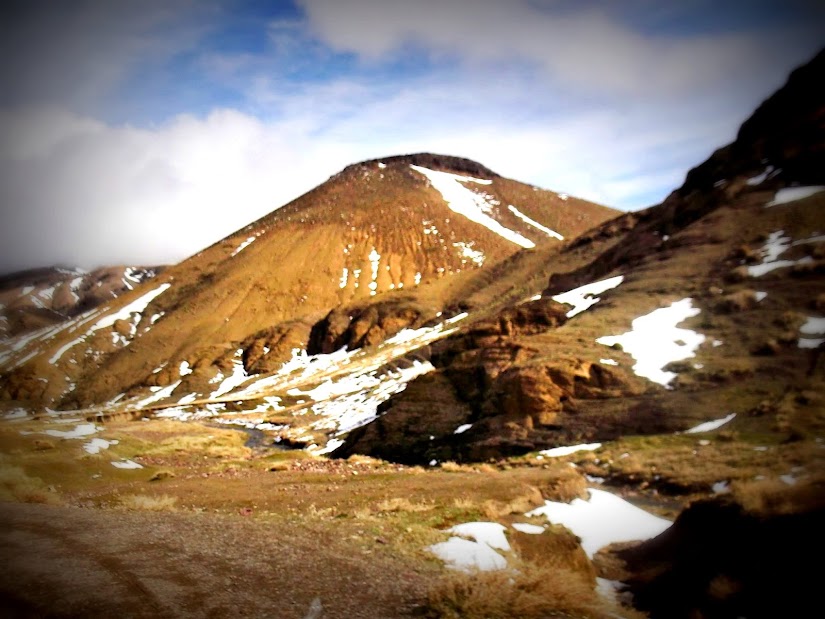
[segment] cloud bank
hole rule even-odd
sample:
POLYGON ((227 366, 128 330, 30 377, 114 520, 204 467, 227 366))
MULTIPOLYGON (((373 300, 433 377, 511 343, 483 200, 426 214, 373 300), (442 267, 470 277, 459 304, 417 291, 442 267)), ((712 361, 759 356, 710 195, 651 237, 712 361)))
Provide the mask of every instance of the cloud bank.
POLYGON ((780 18, 711 27, 692 13, 672 12, 642 0, 625 3, 621 14, 613 3, 581 5, 570 2, 424 0, 414 3, 389 0, 302 0, 288 11, 249 15, 243 3, 149 3, 138 13, 106 3, 84 2, 60 19, 21 3, 11 22, 26 26, 13 38, 18 50, 0 62, 0 189, 0 272, 59 263, 92 268, 106 263, 154 264, 178 261, 288 202, 354 161, 425 150, 473 158, 506 176, 625 209, 641 208, 660 200, 715 148, 730 140, 754 107, 782 83, 790 69, 814 54, 821 38, 814 22, 780 18), (110 35, 95 36, 104 26, 110 35))

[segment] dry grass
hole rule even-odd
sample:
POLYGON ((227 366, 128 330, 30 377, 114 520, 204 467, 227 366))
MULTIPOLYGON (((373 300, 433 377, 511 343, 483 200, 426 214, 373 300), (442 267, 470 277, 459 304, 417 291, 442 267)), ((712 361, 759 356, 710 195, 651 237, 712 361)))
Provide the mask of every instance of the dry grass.
POLYGON ((137 511, 151 511, 155 512, 176 511, 177 498, 173 496, 163 495, 126 495, 119 498, 118 507, 128 510, 137 511))
POLYGON ((404 497, 396 497, 379 502, 376 506, 374 510, 380 513, 395 512, 422 512, 434 510, 435 505, 431 503, 414 503, 404 497))
POLYGON ((825 502, 825 477, 821 477, 811 480, 801 481, 791 487, 779 479, 770 478, 764 480, 744 482, 735 482, 731 484, 731 491, 734 498, 749 512, 760 515, 778 515, 795 513, 817 507, 822 507, 825 502))
POLYGON ((352 454, 345 460, 349 463, 354 464, 363 464, 378 467, 384 466, 388 464, 387 462, 378 458, 357 454, 352 454))
POLYGON ((474 509, 477 507, 477 503, 471 499, 462 497, 458 498, 455 498, 452 505, 458 509, 474 509))
POLYGON ((569 468, 560 470, 560 471, 538 485, 538 489, 544 499, 568 503, 576 498, 587 499, 587 482, 584 476, 575 470, 569 468))
POLYGON ((50 490, 40 478, 29 476, 21 467, 11 466, 0 460, 0 500, 4 500, 28 503, 56 504, 60 502, 57 494, 50 490))
POLYGON ((251 450, 244 446, 245 437, 240 433, 218 430, 213 433, 205 434, 197 434, 189 436, 181 435, 168 437, 155 446, 148 448, 144 453, 151 456, 158 456, 178 454, 196 454, 215 459, 244 459, 249 457, 251 450))
POLYGON ((613 607, 595 591, 592 581, 587 577, 569 569, 523 564, 517 569, 466 574, 457 572, 448 574, 429 591, 427 599, 427 616, 431 619, 544 619, 571 617, 586 619, 600 619, 618 612, 623 613, 614 616, 641 617, 637 614, 630 615, 613 607))
POLYGON ((481 509, 485 516, 490 519, 495 519, 512 514, 522 514, 544 504, 544 498, 541 491, 536 486, 524 486, 521 492, 511 499, 506 501, 489 499, 481 502, 481 509))

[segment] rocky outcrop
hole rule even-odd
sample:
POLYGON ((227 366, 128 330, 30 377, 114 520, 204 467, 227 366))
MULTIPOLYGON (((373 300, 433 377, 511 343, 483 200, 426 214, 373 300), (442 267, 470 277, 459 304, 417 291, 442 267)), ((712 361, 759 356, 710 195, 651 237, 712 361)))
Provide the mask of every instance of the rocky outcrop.
POLYGON ((557 444, 570 437, 569 418, 576 415, 578 400, 609 398, 639 393, 638 388, 627 379, 623 371, 571 357, 550 357, 547 352, 520 342, 520 337, 547 332, 565 323, 567 307, 545 298, 504 309, 494 317, 477 323, 465 332, 432 345, 430 358, 437 371, 412 382, 405 391, 389 401, 376 421, 349 434, 344 446, 335 452, 336 457, 358 453, 396 461, 424 463, 434 460, 477 461, 518 454, 557 444))
POLYGON ((320 321, 314 325, 310 334, 307 349, 309 354, 329 354, 345 346, 350 350, 378 344, 405 328, 416 328, 422 325, 425 309, 409 300, 401 299, 393 299, 385 302, 380 302, 363 307, 342 307, 333 309, 320 321))
POLYGON ((250 374, 259 374, 276 371, 283 363, 291 358, 294 349, 302 350, 306 348, 310 335, 310 325, 301 321, 292 321, 282 323, 256 333, 245 340, 240 344, 243 351, 242 359, 246 372, 250 374))
POLYGON ((698 501, 683 511, 670 529, 655 539, 614 553, 625 563, 626 574, 622 577, 630 586, 635 606, 649 613, 652 619, 676 619, 745 617, 760 618, 808 616, 819 604, 819 573, 810 561, 820 556, 825 548, 820 530, 825 508, 821 482, 801 491, 789 489, 780 494, 790 495, 771 509, 752 509, 729 497, 698 501))
POLYGON ((466 158, 429 153, 415 153, 365 161, 355 164, 344 169, 344 173, 351 171, 375 166, 380 163, 387 165, 396 164, 407 165, 415 165, 432 169, 440 170, 490 179, 500 176, 482 164, 466 158))

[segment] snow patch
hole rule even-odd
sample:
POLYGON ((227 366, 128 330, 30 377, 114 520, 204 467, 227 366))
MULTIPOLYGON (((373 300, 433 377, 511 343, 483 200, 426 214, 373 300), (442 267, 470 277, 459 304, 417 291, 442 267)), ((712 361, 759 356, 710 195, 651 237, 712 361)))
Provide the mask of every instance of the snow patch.
POLYGON ((142 465, 131 460, 121 460, 123 461, 111 462, 112 466, 121 469, 142 469, 143 467, 142 465))
POLYGON ((736 413, 731 413, 731 414, 723 418, 702 423, 685 431, 684 434, 700 433, 709 432, 715 430, 731 421, 736 417, 736 413))
POLYGON ((617 336, 605 336, 598 338, 595 342, 608 346, 619 344, 625 352, 631 355, 637 361, 633 368, 634 373, 667 387, 676 374, 662 369, 669 363, 695 356, 694 352, 705 340, 705 336, 687 329, 677 328, 677 324, 700 313, 700 309, 692 307, 692 298, 686 298, 633 320, 631 331, 617 336))
POLYGON ((761 184, 771 176, 773 176, 782 170, 775 170, 774 166, 770 165, 765 168, 763 172, 757 175, 750 178, 745 181, 748 186, 756 186, 761 184))
POLYGON ((94 438, 83 446, 84 451, 90 454, 98 454, 100 451, 108 449, 112 445, 118 444, 118 440, 107 440, 99 438, 94 438))
POLYGON ((669 528, 672 522, 653 515, 606 491, 589 488, 589 500, 575 499, 570 504, 546 501, 545 505, 526 513, 527 517, 544 515, 549 522, 565 526, 581 539, 582 547, 590 559, 602 547, 617 542, 644 540, 657 536, 669 528))
POLYGON ((765 207, 781 205, 806 198, 825 190, 825 186, 803 186, 801 187, 791 187, 780 189, 775 195, 774 199, 766 204, 765 207))
POLYGON ((825 340, 825 338, 813 338, 807 336, 825 334, 825 318, 819 317, 809 316, 804 324, 800 328, 800 332, 803 336, 798 339, 798 347, 802 349, 817 349, 825 340))
POLYGON ((623 276, 621 275, 615 277, 590 283, 585 285, 551 297, 555 301, 573 306, 573 309, 567 312, 566 316, 570 318, 584 311, 599 302, 600 298, 593 296, 604 293, 608 290, 615 288, 623 282, 623 276))
POLYGON ((788 248, 797 243, 791 243, 790 237, 783 236, 784 230, 779 230, 770 234, 766 242, 760 250, 762 258, 762 263, 753 265, 747 267, 748 274, 753 277, 759 277, 776 269, 809 263, 813 261, 811 257, 807 256, 797 260, 778 260, 778 257, 785 252, 788 248))
POLYGON ((230 257, 234 257, 253 242, 256 240, 256 236, 251 236, 241 243, 233 252, 230 257))
POLYGON ((563 242, 564 237, 560 234, 544 226, 521 212, 513 205, 508 205, 508 209, 515 215, 530 225, 543 232, 549 236, 557 239, 563 242))
POLYGON ((456 242, 452 245, 461 251, 459 255, 462 257, 461 263, 466 265, 466 261, 464 258, 468 259, 479 267, 483 265, 485 258, 483 251, 472 249, 474 241, 468 243, 464 242, 456 242))
POLYGON ((448 567, 469 573, 476 570, 481 571, 487 571, 505 569, 507 565, 506 559, 495 549, 509 550, 510 546, 504 534, 505 527, 497 523, 481 522, 473 522, 454 526, 448 531, 456 535, 448 540, 426 548, 446 563, 448 567))
POLYGON ((559 457, 568 455, 580 451, 593 451, 600 448, 603 445, 600 443, 592 443, 588 444, 581 444, 570 446, 563 446, 540 451, 539 453, 547 457, 559 457))
POLYGON ((819 317, 809 316, 804 324, 800 328, 800 332, 804 334, 814 335, 819 334, 825 334, 825 317, 819 317))
POLYGON ((545 530, 545 528, 541 526, 528 523, 517 523, 512 523, 512 528, 520 532, 527 534, 542 534, 545 530))
POLYGON ((211 393, 210 398, 215 398, 231 391, 241 384, 248 380, 249 377, 246 372, 241 358, 243 353, 243 348, 238 348, 235 353, 232 360, 233 365, 232 370, 232 374, 223 379, 219 387, 211 393))
POLYGON ((96 426, 92 423, 78 424, 73 430, 64 431, 58 430, 46 430, 44 433, 50 436, 65 439, 75 439, 80 438, 94 434, 102 430, 104 428, 96 426))

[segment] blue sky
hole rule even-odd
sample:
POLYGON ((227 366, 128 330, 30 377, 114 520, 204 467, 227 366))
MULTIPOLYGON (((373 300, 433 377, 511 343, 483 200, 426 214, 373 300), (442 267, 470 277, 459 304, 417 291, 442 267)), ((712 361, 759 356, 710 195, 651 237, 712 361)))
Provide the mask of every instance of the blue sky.
POLYGON ((51 1, 5 2, 0 14, 0 204, 0 272, 59 263, 92 268, 106 263, 149 264, 178 261, 300 195, 353 161, 408 152, 427 151, 470 157, 509 177, 631 211, 656 203, 681 183, 687 170, 734 137, 739 124, 825 42, 825 11, 812 1, 710 2, 524 0, 299 0, 295 2, 257 2, 238 0, 51 1))

